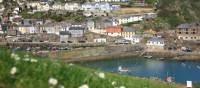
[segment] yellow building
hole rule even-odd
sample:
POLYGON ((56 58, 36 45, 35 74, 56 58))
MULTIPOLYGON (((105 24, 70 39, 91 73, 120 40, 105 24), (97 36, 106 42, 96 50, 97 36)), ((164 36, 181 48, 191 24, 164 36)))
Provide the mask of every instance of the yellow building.
POLYGON ((133 36, 137 33, 135 33, 135 29, 134 28, 126 27, 124 29, 123 27, 122 36, 123 38, 124 36, 124 39, 128 40, 132 40, 133 36))

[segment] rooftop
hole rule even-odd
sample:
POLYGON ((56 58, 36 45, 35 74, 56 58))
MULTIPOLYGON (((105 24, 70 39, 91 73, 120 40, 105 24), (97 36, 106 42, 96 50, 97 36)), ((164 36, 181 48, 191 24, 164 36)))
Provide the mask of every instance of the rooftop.
POLYGON ((124 27, 123 30, 123 32, 135 32, 135 29, 131 27, 124 27))
POLYGON ((164 42, 164 39, 163 39, 159 37, 153 37, 147 41, 158 42, 164 42))

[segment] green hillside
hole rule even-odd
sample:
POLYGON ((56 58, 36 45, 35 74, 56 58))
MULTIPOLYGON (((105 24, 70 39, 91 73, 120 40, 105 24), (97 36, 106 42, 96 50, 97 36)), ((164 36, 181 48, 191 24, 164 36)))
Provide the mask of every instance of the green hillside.
POLYGON ((200 19, 200 0, 160 0, 158 4, 157 5, 158 16, 163 20, 170 24, 171 26, 175 27, 179 24, 187 22, 199 21, 200 19))

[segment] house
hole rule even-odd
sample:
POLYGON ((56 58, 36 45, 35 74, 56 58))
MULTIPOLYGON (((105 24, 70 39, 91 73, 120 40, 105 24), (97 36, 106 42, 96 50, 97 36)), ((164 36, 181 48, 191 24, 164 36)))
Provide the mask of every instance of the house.
POLYGON ((86 24, 89 31, 94 32, 95 30, 95 22, 94 21, 90 19, 91 20, 88 20, 86 24))
POLYGON ((142 36, 138 35, 134 35, 132 38, 131 43, 134 44, 140 43, 143 38, 142 36))
POLYGON ((127 40, 132 40, 132 38, 135 34, 135 30, 136 31, 134 28, 128 27, 124 27, 122 31, 122 37, 127 40))
POLYGON ((128 2, 128 0, 92 0, 95 2, 128 2))
POLYGON ((112 9, 112 5, 108 3, 95 3, 95 7, 96 9, 95 10, 103 11, 110 12, 112 9))
POLYGON ((193 22, 195 23, 187 24, 189 23, 181 24, 176 28, 176 34, 178 38, 178 39, 187 40, 200 40, 200 23, 198 22, 193 22))
POLYGON ((65 10, 65 8, 63 4, 61 3, 55 3, 53 4, 51 9, 54 10, 65 10))
POLYGON ((101 18, 94 21, 95 25, 95 30, 94 28, 93 32, 101 34, 107 35, 106 30, 107 27, 111 27, 112 25, 112 24, 110 20, 104 17, 101 18))
POLYGON ((143 20, 143 16, 141 15, 133 15, 129 16, 127 15, 123 15, 125 16, 114 17, 112 18, 112 22, 113 26, 117 26, 123 24, 134 22, 141 21, 143 20))
POLYGON ((94 39, 94 42, 97 43, 106 43, 107 41, 107 39, 105 38, 98 38, 94 39))
POLYGON ((32 34, 36 33, 37 30, 36 27, 35 27, 32 25, 19 25, 18 27, 18 31, 22 34, 32 34))
POLYGON ((95 9, 95 3, 85 3, 81 5, 81 9, 85 11, 94 11, 95 9))
POLYGON ((28 7, 37 8, 41 8, 41 5, 39 1, 34 1, 32 2, 28 2, 27 5, 28 7))
POLYGON ((72 25, 69 29, 68 31, 71 33, 71 37, 75 37, 75 38, 79 37, 83 37, 86 30, 87 29, 79 25, 72 25))
POLYGON ((39 29, 40 33, 54 34, 59 35, 59 32, 62 31, 67 31, 69 29, 70 25, 71 24, 65 23, 59 22, 61 23, 49 23, 42 25, 40 25, 39 29))
POLYGON ((0 34, 3 34, 4 32, 2 29, 2 25, 0 23, 0 34))
POLYGON ((49 11, 51 7, 50 6, 48 3, 42 3, 40 8, 39 6, 37 9, 37 11, 45 11, 43 12, 49 11))
POLYGON ((97 2, 99 3, 86 3, 82 4, 81 8, 83 9, 81 10, 88 11, 92 11, 90 12, 96 11, 100 11, 109 12, 113 10, 117 10, 121 8, 120 7, 119 5, 111 5, 110 3, 102 2, 103 3, 97 2))
POLYGON ((0 3, 4 2, 2 1, 4 0, 0 0, 0 3))
POLYGON ((118 27, 109 27, 105 28, 107 35, 110 36, 114 37, 121 36, 122 29, 118 27))
POLYGON ((31 19, 25 19, 23 20, 22 20, 21 24, 17 26, 17 30, 22 34, 33 34, 37 32, 37 30, 33 23, 31 19))
POLYGON ((0 15, 2 15, 4 10, 5 10, 5 8, 1 3, 0 6, 0 12, 1 14, 0 15))
POLYGON ((76 11, 80 9, 80 5, 77 3, 66 3, 65 6, 65 10, 70 11, 76 11))
POLYGON ((71 33, 68 31, 61 31, 59 32, 60 38, 60 42, 63 43, 67 43, 70 37, 71 37, 71 33))
POLYGON ((165 42, 162 38, 158 37, 153 37, 147 41, 146 46, 147 44, 147 48, 150 52, 151 51, 154 50, 152 51, 157 50, 164 50, 165 42))

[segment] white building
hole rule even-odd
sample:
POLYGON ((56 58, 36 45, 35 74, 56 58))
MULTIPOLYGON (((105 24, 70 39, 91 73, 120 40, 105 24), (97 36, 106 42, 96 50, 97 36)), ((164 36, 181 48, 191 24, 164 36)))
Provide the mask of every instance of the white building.
POLYGON ((80 9, 81 8, 79 4, 77 3, 66 3, 65 6, 65 10, 70 11, 76 11, 80 9))
POLYGON ((132 37, 131 43, 134 44, 140 43, 143 38, 141 37, 143 36, 136 35, 132 37))
POLYGON ((60 3, 56 3, 54 4, 53 4, 51 9, 54 10, 64 10, 65 9, 64 5, 63 5, 60 3))
POLYGON ((37 32, 36 26, 35 28, 33 25, 28 25, 30 26, 20 26, 18 27, 18 31, 22 34, 33 34, 37 32))
POLYGON ((95 2, 127 2, 129 0, 92 0, 95 2))
POLYGON ((5 9, 6 8, 2 5, 0 5, 0 12, 3 12, 5 9))
POLYGON ((165 42, 164 40, 159 37, 154 37, 150 39, 149 39, 146 44, 147 45, 147 49, 150 51, 155 51, 156 49, 156 51, 160 50, 164 50, 165 42))
POLYGON ((30 2, 26 4, 28 5, 26 6, 30 7, 30 6, 34 8, 41 8, 41 6, 40 2, 30 2))
POLYGON ((107 39, 105 38, 98 38, 94 39, 94 42, 97 43, 106 43, 107 41, 107 39))
POLYGON ((117 26, 123 24, 134 22, 141 21, 143 20, 143 16, 141 15, 135 15, 131 16, 127 16, 115 17, 112 19, 113 26, 117 26))
POLYGON ((51 7, 50 6, 48 3, 43 3, 40 8, 37 8, 38 11, 49 11, 51 7))
POLYGON ((117 10, 121 8, 120 7, 119 5, 111 5, 110 3, 102 2, 100 3, 86 3, 82 4, 81 9, 85 11, 93 11, 91 12, 96 11, 104 11, 109 12, 113 10, 117 10))

